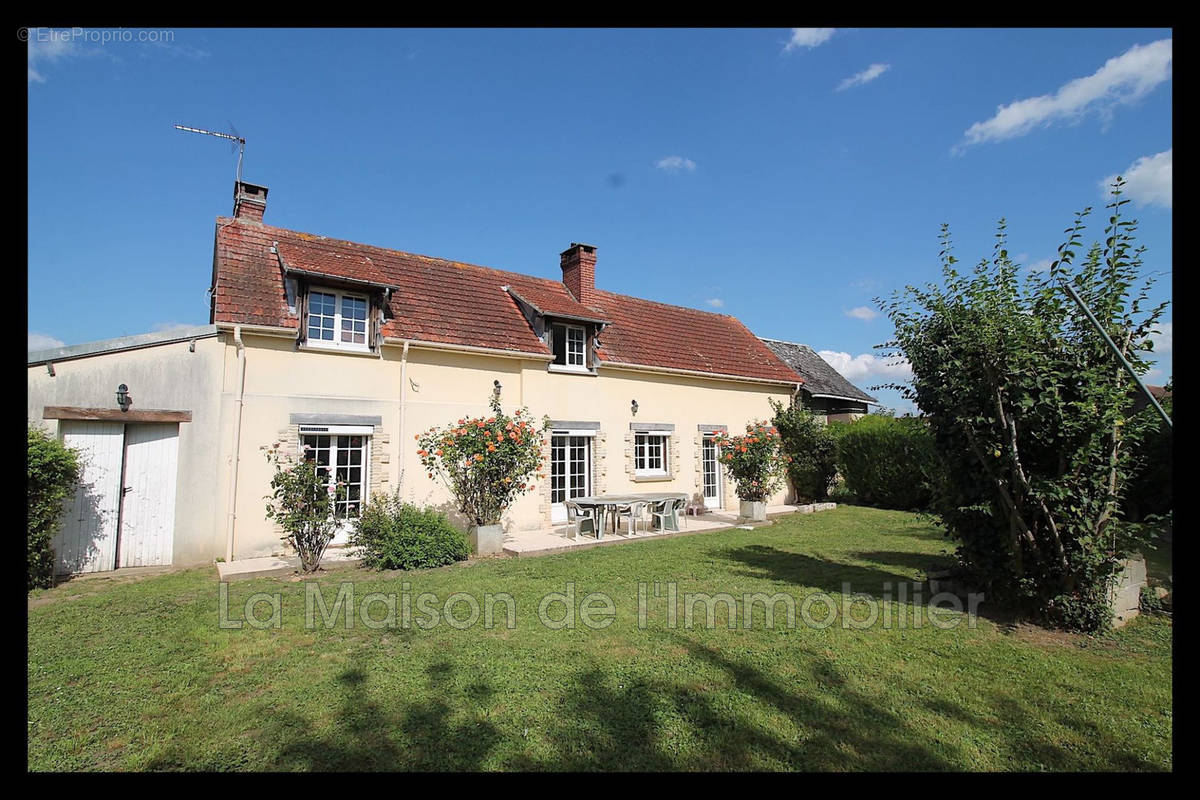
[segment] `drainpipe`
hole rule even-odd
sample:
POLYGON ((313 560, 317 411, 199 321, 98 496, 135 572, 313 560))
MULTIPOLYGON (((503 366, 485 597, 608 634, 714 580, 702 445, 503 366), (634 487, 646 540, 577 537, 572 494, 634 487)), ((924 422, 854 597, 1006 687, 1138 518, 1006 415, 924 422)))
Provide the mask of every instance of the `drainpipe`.
POLYGON ((227 563, 232 562, 233 558, 238 470, 240 454, 240 432, 244 399, 245 375, 245 346, 241 336, 241 325, 234 326, 233 340, 237 348, 237 365, 238 382, 234 423, 233 446, 231 461, 229 500, 229 509, 227 525, 227 535, 225 559, 227 563))
POLYGON ((397 497, 403 498, 402 493, 405 474, 404 450, 405 446, 405 421, 407 382, 407 360, 410 344, 410 340, 405 339, 403 345, 401 364, 401 384, 399 418, 399 428, 397 449, 398 453, 398 464, 397 497))

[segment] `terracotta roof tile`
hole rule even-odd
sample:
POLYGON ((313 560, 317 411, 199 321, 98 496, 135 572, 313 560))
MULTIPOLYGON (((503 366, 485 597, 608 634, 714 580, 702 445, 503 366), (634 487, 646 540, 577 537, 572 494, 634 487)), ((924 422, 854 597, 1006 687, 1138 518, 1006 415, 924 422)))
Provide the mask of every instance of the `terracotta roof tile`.
POLYGON ((258 223, 218 217, 215 249, 216 283, 213 321, 298 328, 299 320, 288 311, 282 262, 287 268, 394 287, 384 336, 549 355, 548 347, 538 338, 505 286, 546 314, 605 320, 609 323, 600 336, 599 357, 606 361, 794 383, 803 380, 734 317, 600 291, 591 307, 577 302, 560 282, 491 268, 322 237, 258 223))

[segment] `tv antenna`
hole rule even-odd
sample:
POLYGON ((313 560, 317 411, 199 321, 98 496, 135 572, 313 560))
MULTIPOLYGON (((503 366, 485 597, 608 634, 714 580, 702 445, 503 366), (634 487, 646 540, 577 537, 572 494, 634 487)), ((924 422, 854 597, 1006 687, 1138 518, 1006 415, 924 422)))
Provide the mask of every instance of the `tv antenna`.
POLYGON ((235 148, 238 152, 237 177, 238 184, 242 182, 242 168, 246 139, 240 136, 236 128, 230 123, 230 133, 223 133, 176 124, 174 128, 183 131, 207 135, 230 140, 232 153, 235 148))

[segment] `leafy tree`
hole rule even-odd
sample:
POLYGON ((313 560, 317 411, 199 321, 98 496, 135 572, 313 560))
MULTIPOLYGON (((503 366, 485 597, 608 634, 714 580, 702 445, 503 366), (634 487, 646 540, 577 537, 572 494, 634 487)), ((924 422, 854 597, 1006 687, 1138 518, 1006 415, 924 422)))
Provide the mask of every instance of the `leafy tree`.
POLYGON ((774 411, 773 424, 779 432, 782 451, 786 457, 787 474, 797 492, 797 499, 812 501, 822 500, 826 497, 837 474, 837 443, 829 426, 820 418, 797 403, 786 406, 772 399, 771 404, 774 411))
MULTIPOLYGON (((1124 499, 1125 515, 1130 520, 1161 523, 1173 509, 1172 484, 1172 467, 1173 453, 1171 429, 1164 424, 1152 407, 1146 407, 1138 414, 1147 418, 1150 431, 1134 450, 1135 462, 1124 499)), ((1169 416, 1173 416, 1173 400, 1172 383, 1168 382, 1165 387, 1168 391, 1161 404, 1169 416)))
POLYGON ((890 352, 907 357, 913 369, 912 383, 893 386, 926 412, 946 474, 935 504, 947 531, 960 541, 958 552, 964 570, 994 599, 1017 601, 1052 622, 1076 629, 1097 630, 1110 623, 1106 591, 1122 557, 1139 543, 1134 527, 1121 525, 1121 496, 1129 472, 1132 452, 1147 431, 1145 417, 1131 415, 1131 379, 1059 281, 1068 281, 1104 326, 1124 356, 1141 373, 1149 367, 1142 356, 1153 348, 1148 336, 1167 304, 1151 305, 1148 297, 1153 278, 1140 279, 1144 248, 1134 245, 1136 223, 1122 218, 1122 180, 1114 184, 1103 242, 1092 245, 1078 260, 1088 209, 1077 214, 1049 270, 1023 273, 1009 256, 1004 220, 999 224, 993 255, 965 274, 959 272, 947 226, 943 226, 941 255, 943 286, 908 287, 882 305, 897 331, 890 352))
POLYGON ((58 529, 63 512, 63 501, 73 495, 81 468, 78 452, 64 445, 41 427, 32 424, 28 429, 27 462, 27 555, 28 589, 47 588, 53 584, 55 557, 51 542, 58 529))

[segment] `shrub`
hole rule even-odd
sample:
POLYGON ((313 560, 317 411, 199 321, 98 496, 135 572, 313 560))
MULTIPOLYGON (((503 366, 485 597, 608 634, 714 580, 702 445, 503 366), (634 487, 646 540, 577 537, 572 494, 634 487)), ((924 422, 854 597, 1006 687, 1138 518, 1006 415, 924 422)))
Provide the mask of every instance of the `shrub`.
POLYGON ((931 499, 931 483, 936 458, 931 437, 924 421, 917 418, 897 418, 875 415, 868 415, 842 426, 833 436, 837 439, 838 467, 844 479, 846 489, 864 504, 899 510, 919 510, 927 507, 931 499))
POLYGON ((785 407, 780 402, 772 400, 771 405, 775 412, 773 421, 781 440, 781 448, 785 458, 787 474, 796 490, 797 500, 816 501, 826 499, 837 474, 837 442, 828 425, 813 413, 797 404, 785 407))
POLYGON ((1036 614, 1049 623, 1094 632, 1111 621, 1106 589, 1126 554, 1140 546, 1147 527, 1123 524, 1121 504, 1137 448, 1147 432, 1147 416, 1133 413, 1131 377, 1122 369, 1122 357, 1138 375, 1146 373, 1152 333, 1168 304, 1150 300, 1153 278, 1142 275, 1142 249, 1134 241, 1135 222, 1123 218, 1122 180, 1115 180, 1102 239, 1084 250, 1082 233, 1090 208, 1076 215, 1051 267, 1038 273, 1024 269, 1009 257, 1004 222, 1000 223, 992 256, 961 272, 945 225, 941 239, 942 284, 908 288, 883 305, 896 329, 891 355, 903 355, 912 367, 912 384, 896 386, 928 416, 944 474, 935 502, 945 530, 959 540, 958 558, 971 578, 990 598, 1036 614))
POLYGON ((453 527, 443 514, 433 509, 422 509, 402 502, 394 495, 376 494, 366 507, 350 533, 350 546, 357 549, 364 566, 374 569, 416 569, 436 567, 467 559, 469 554, 469 544, 464 534, 453 527))
POLYGON ((267 458, 277 469, 271 481, 272 494, 266 496, 266 516, 284 529, 282 540, 293 547, 299 555, 303 572, 310 573, 318 569, 325 550, 335 534, 338 522, 334 515, 335 502, 345 491, 344 485, 339 482, 332 484, 314 461, 303 459, 296 461, 280 455, 277 445, 267 450, 267 458))
POLYGON ((782 482, 786 458, 781 452, 778 430, 769 423, 762 421, 747 424, 745 435, 733 436, 718 433, 714 438, 720 450, 719 458, 736 484, 738 498, 745 501, 765 501, 778 490, 782 482))
MULTIPOLYGON (((1136 444, 1131 453, 1131 472, 1123 500, 1124 516, 1133 521, 1147 521, 1167 514, 1173 508, 1172 485, 1172 473, 1173 443, 1172 430, 1165 425, 1152 408, 1147 407, 1138 414, 1147 421, 1143 423, 1148 429, 1146 437, 1136 444)), ((1173 398, 1169 395, 1160 403, 1169 415, 1173 415, 1173 398)))
POLYGON ((64 501, 73 495, 81 468, 78 452, 64 445, 39 426, 29 426, 28 431, 27 462, 27 556, 28 590, 52 586, 54 576, 55 556, 51 543, 61 521, 64 501))
POLYGON ((455 497, 460 511, 476 526, 499 524, 503 512, 515 499, 533 488, 531 477, 542 464, 544 442, 542 438, 549 426, 549 418, 544 418, 541 426, 535 425, 527 409, 521 409, 511 416, 502 412, 498 398, 493 397, 490 403, 493 413, 485 418, 461 418, 455 424, 429 430, 415 437, 419 444, 418 454, 430 478, 440 477, 455 497))

